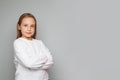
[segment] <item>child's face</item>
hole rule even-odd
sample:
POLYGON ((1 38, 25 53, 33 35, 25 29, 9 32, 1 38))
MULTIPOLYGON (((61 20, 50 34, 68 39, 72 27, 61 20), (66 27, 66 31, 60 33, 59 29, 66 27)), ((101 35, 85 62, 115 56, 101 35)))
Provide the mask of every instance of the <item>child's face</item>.
POLYGON ((21 25, 19 25, 19 29, 21 30, 22 36, 23 37, 24 37, 28 38, 29 36, 29 38, 33 36, 31 35, 34 35, 35 29, 35 23, 34 19, 30 17, 27 17, 23 19, 21 25))

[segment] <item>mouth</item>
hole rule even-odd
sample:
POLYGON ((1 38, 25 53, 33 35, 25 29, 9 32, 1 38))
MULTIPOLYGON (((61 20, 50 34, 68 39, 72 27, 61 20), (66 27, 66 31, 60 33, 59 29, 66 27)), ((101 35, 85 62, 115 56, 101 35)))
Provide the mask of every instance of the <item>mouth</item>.
POLYGON ((26 32, 26 34, 31 34, 33 32, 26 32))

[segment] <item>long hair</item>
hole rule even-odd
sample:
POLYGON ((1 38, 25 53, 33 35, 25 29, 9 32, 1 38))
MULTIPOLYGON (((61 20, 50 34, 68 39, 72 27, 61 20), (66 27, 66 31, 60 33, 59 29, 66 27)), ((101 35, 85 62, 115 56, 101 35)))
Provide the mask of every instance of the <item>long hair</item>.
POLYGON ((19 18, 19 19, 17 23, 16 30, 17 28, 17 37, 15 38, 18 38, 22 36, 21 30, 19 30, 18 26, 20 26, 22 22, 23 19, 27 17, 30 17, 34 19, 35 23, 35 31, 32 37, 33 38, 35 39, 36 38, 36 34, 37 24, 36 18, 30 13, 23 13, 19 18))

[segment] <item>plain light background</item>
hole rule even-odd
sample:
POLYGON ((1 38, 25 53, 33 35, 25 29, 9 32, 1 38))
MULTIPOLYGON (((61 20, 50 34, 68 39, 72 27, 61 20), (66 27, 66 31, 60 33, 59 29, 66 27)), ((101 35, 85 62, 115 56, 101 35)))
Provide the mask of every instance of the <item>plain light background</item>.
POLYGON ((36 17, 38 26, 37 33, 37 39, 42 39, 47 47, 50 49, 54 58, 54 63, 55 63, 53 67, 49 69, 49 75, 51 79, 49 80, 120 80, 120 45, 120 40, 119 36, 120 32, 120 13, 119 9, 120 7, 119 3, 120 3, 118 0, 67 0, 0 0, 0 55, 0 80, 14 80, 15 66, 14 68, 13 57, 13 41, 15 40, 16 36, 16 24, 20 15, 25 12, 29 12, 31 13, 36 17))

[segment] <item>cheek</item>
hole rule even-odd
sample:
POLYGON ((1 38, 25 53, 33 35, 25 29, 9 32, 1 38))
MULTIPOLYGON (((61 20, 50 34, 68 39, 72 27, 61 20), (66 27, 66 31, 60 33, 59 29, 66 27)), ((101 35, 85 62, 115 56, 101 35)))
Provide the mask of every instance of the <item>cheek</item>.
POLYGON ((25 34, 25 31, 23 30, 20 31, 22 32, 20 33, 25 34))
POLYGON ((22 27, 21 30, 22 34, 23 34, 28 30, 26 28, 22 27))
POLYGON ((35 32, 35 28, 34 29, 33 27, 32 32, 35 32))
POLYGON ((26 28, 22 28, 21 30, 22 32, 26 32, 28 30, 26 28))

